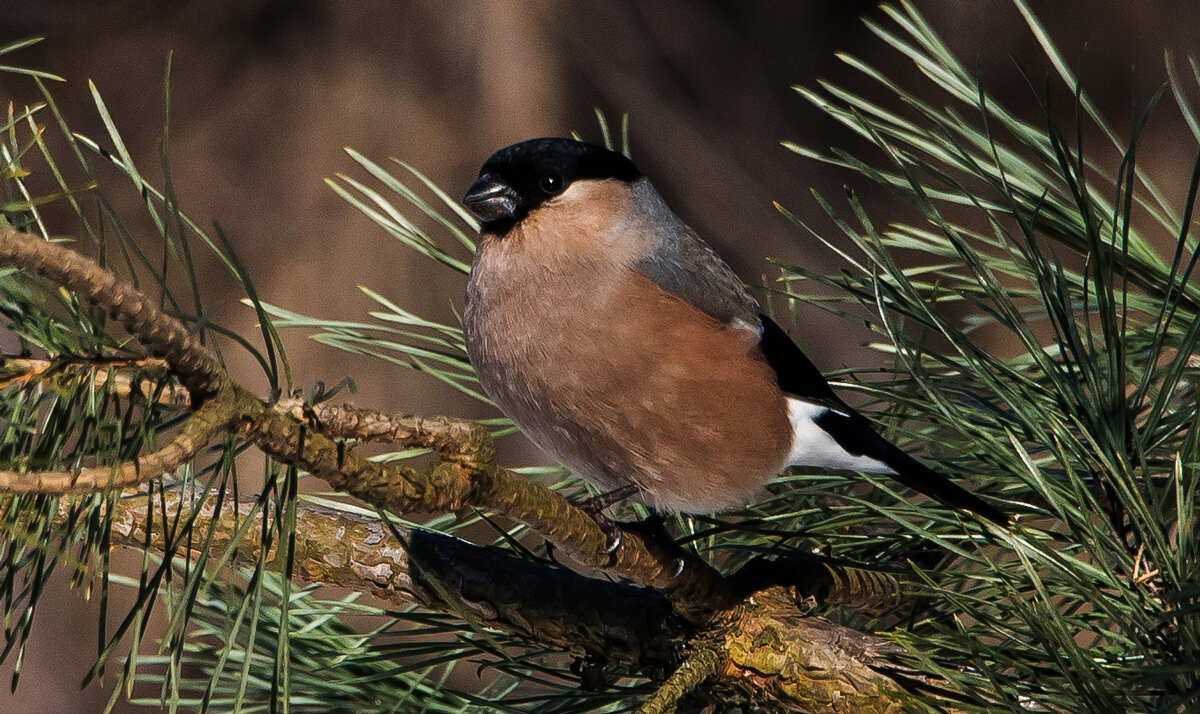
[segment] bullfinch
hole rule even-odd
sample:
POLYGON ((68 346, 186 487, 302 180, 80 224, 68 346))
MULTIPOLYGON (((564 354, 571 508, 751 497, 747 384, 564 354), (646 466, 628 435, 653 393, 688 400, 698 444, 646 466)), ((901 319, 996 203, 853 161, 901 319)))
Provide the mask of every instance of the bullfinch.
POLYGON ((712 513, 742 506, 761 494, 768 481, 791 465, 884 474, 951 507, 971 511, 1001 525, 1009 521, 1001 511, 921 463, 879 435, 868 420, 841 400, 809 359, 759 305, 731 269, 668 205, 628 157, 595 145, 560 138, 538 138, 508 146, 489 157, 462 201, 481 221, 481 234, 468 281, 463 323, 467 353, 484 390, 535 444, 604 491, 635 495, 659 511, 712 513))

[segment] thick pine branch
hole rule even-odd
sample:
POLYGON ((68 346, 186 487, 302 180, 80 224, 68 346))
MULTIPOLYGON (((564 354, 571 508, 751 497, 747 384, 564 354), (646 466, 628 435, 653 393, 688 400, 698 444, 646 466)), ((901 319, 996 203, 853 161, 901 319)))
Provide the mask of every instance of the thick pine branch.
MULTIPOLYGON (((324 583, 375 596, 401 606, 416 604, 435 610, 463 616, 476 622, 535 642, 598 658, 654 669, 672 666, 688 627, 671 613, 668 602, 654 590, 589 578, 564 568, 550 568, 497 549, 480 547, 446 534, 391 525, 379 519, 302 502, 298 503, 293 547, 293 572, 300 583, 324 583)), ((262 558, 262 528, 240 528, 262 511, 257 500, 219 500, 216 493, 167 491, 160 496, 130 495, 116 501, 111 510, 111 544, 165 554, 174 547, 168 525, 195 514, 192 531, 211 535, 210 550, 219 553, 232 547, 236 563, 250 567, 278 564, 278 543, 262 558)), ((60 517, 68 518, 72 505, 65 499, 59 504, 60 517)))

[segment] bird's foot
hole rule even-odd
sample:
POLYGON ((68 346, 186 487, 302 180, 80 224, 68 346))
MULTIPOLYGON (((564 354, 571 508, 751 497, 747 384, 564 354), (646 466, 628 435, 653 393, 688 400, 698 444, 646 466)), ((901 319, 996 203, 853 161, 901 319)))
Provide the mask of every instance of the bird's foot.
MULTIPOLYGON (((591 498, 579 504, 579 508, 591 516, 607 537, 604 553, 613 556, 621 545, 624 531, 636 533, 648 547, 661 553, 673 555, 677 554, 683 555, 682 550, 665 526, 665 518, 660 514, 652 512, 648 517, 640 521, 616 522, 603 513, 606 508, 637 493, 639 489, 636 485, 630 484, 591 498)), ((685 569, 686 557, 673 557, 671 579, 679 577, 685 569)))
POLYGON ((640 521, 629 522, 620 524, 624 529, 638 534, 651 550, 655 550, 667 554, 681 554, 673 558, 671 579, 678 578, 683 572, 685 567, 686 559, 681 556, 685 553, 665 526, 666 521, 665 517, 657 512, 653 512, 646 518, 640 521))
POLYGON ((621 545, 623 537, 622 525, 600 512, 589 513, 597 525, 604 533, 606 537, 606 545, 602 553, 612 556, 621 545))
POLYGON ((637 493, 639 489, 635 484, 629 484, 590 498, 577 505, 592 518, 606 535, 606 546, 603 552, 611 555, 619 548, 622 540, 622 527, 602 512, 608 507, 637 493))

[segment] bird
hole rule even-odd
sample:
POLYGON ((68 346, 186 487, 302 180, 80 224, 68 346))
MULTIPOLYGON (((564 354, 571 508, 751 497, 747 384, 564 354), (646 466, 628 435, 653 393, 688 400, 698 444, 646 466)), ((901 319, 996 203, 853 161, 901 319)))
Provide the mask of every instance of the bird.
POLYGON ((533 443, 603 492, 635 497, 659 512, 711 514, 742 507, 765 494, 765 485, 791 465, 884 474, 944 504, 1004 526, 1009 516, 884 439, 867 419, 836 395, 822 374, 777 323, 768 316, 727 263, 677 215, 631 159, 621 153, 573 139, 543 137, 500 148, 486 160, 461 202, 480 220, 480 233, 469 276, 462 319, 466 352, 484 391, 533 443))

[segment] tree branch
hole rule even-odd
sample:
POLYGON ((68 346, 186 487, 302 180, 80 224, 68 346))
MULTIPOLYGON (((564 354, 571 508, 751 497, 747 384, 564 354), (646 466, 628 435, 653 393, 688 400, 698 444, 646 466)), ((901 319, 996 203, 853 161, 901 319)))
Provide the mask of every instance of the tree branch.
POLYGON ((693 644, 693 650, 687 658, 663 684, 637 709, 637 714, 671 714, 677 710, 680 700, 698 688, 704 681, 718 672, 725 660, 725 656, 719 642, 706 639, 701 642, 693 644))
POLYGON ((275 409, 301 422, 307 421, 330 438, 351 439, 366 442, 382 441, 406 448, 423 447, 441 449, 453 448, 464 440, 472 437, 477 425, 470 421, 441 416, 430 417, 408 414, 392 415, 345 405, 340 407, 327 404, 309 405, 299 398, 284 398, 275 403, 275 409))
MULTIPOLYGON (((912 675, 888 663, 888 656, 901 650, 893 645, 801 612, 784 588, 770 588, 715 618, 700 634, 672 614, 667 600, 653 590, 595 579, 424 529, 393 528, 378 519, 299 502, 297 506, 293 574, 300 583, 328 583, 403 605, 414 603, 546 645, 632 666, 655 678, 677 664, 689 637, 687 658, 642 707, 644 712, 670 712, 682 701, 727 702, 732 698, 813 712, 899 712, 908 698, 889 674, 912 675), (710 677, 713 686, 705 692, 694 691, 710 677)), ((166 524, 196 512, 194 528, 211 536, 213 550, 234 549, 234 561, 252 567, 261 561, 262 529, 244 528, 241 542, 232 542, 242 523, 256 514, 254 500, 218 502, 216 494, 166 492, 149 499, 145 493, 121 498, 112 506, 112 545, 167 553, 172 546, 166 524)), ((64 499, 59 516, 66 517, 72 506, 64 499)), ((270 564, 278 555, 272 549, 265 560, 270 564)))
MULTIPOLYGON (((672 666, 687 630, 662 596, 653 590, 593 579, 565 569, 523 559, 501 550, 477 546, 452 536, 421 529, 395 528, 376 518, 361 516, 300 501, 297 508, 293 561, 295 578, 306 583, 326 583, 368 594, 401 605, 417 604, 564 650, 657 671, 672 666)), ((149 498, 143 493, 118 499, 112 509, 112 545, 137 549, 150 548, 166 555, 173 546, 166 526, 195 512, 195 532, 211 533, 213 550, 234 549, 236 562, 252 567, 260 561, 263 529, 247 528, 239 542, 232 542, 245 519, 255 517, 255 500, 219 502, 215 494, 169 491, 149 498)), ((65 499, 60 505, 60 517, 66 517, 71 506, 65 499)), ((273 549, 265 560, 272 563, 278 555, 273 549)))
MULTIPOLYGON (((522 522, 584 566, 605 571, 664 593, 683 617, 699 624, 714 612, 737 602, 735 594, 723 577, 699 557, 676 546, 651 541, 634 531, 626 530, 616 551, 608 552, 608 535, 589 515, 549 489, 498 467, 493 461, 494 451, 488 432, 474 423, 463 432, 452 426, 457 438, 435 438, 431 445, 438 449, 441 462, 429 470, 370 461, 295 419, 267 405, 235 385, 229 389, 243 406, 243 435, 271 456, 304 469, 331 485, 369 503, 396 513, 456 511, 469 504, 522 522)), ((406 445, 429 445, 428 436, 414 433, 415 442, 399 441, 406 445)), ((453 420, 426 420, 451 424, 453 420)))

